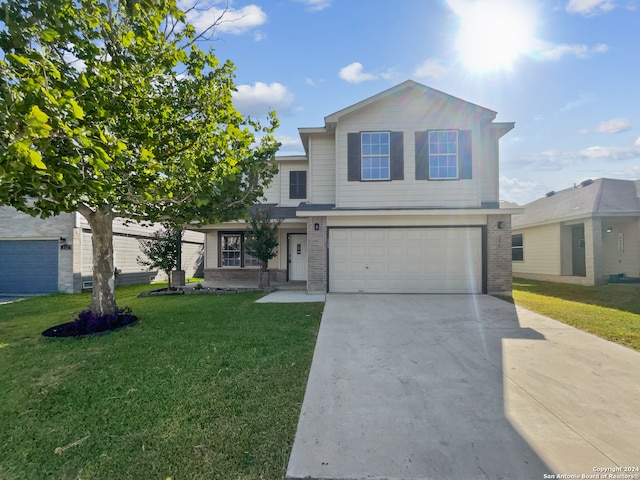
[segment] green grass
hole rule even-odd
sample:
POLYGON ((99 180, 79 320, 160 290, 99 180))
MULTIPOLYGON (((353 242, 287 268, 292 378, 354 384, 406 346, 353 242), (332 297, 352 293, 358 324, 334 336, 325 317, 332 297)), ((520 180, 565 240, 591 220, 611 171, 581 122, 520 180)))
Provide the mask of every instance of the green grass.
POLYGON ((520 306, 612 341, 640 351, 640 287, 627 284, 610 284, 586 287, 577 285, 527 280, 515 278, 513 284, 513 296, 516 304, 520 306))
POLYGON ((131 307, 140 320, 137 325, 103 335, 77 339, 44 339, 41 330, 70 320, 90 303, 89 294, 44 296, 0 306, 0 476, 3 480, 24 479, 247 479, 279 479, 284 476, 303 396, 322 309, 322 304, 254 304, 261 294, 195 295, 135 298, 148 285, 117 289, 118 305, 131 307))

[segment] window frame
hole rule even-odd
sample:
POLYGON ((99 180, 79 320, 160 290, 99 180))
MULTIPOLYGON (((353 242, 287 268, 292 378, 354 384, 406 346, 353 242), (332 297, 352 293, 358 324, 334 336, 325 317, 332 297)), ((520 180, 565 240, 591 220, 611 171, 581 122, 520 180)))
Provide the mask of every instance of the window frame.
POLYGON ((246 232, 240 231, 220 231, 218 234, 218 268, 230 269, 237 268, 260 268, 260 260, 246 253, 245 248, 245 236, 246 232), (223 237, 239 237, 239 250, 228 250, 223 249, 223 237), (235 251, 239 252, 239 265, 224 265, 224 252, 235 252, 235 251))
POLYGON ((439 181, 456 180, 460 180, 460 160, 459 129, 439 129, 437 130, 428 130, 427 135, 427 158, 428 176, 429 180, 439 181), (435 172, 441 169, 453 168, 451 166, 439 164, 432 166, 432 157, 437 157, 441 160, 451 157, 455 157, 455 176, 441 176, 435 175, 435 172), (443 142, 438 141, 432 143, 432 135, 438 135, 445 134, 447 135, 455 133, 455 140, 451 141, 448 139, 443 142), (448 147, 443 149, 448 150, 441 153, 441 146, 455 145, 455 152, 449 152, 448 147), (432 152, 432 147, 438 150, 438 152, 432 152))
MULTIPOLYGON (((360 133, 360 180, 366 182, 387 181, 391 181, 391 131, 364 131, 360 133), (386 154, 379 153, 373 153, 370 149, 369 153, 365 153, 365 145, 364 143, 365 135, 384 135, 386 138, 386 154), (386 169, 387 175, 386 177, 366 178, 365 173, 365 160, 372 160, 374 159, 382 160, 386 161, 386 169)), ((385 166, 379 166, 375 167, 370 164, 367 168, 370 174, 373 169, 381 170, 385 168, 385 166)), ((376 145, 372 142, 367 145, 371 149, 375 147, 379 147, 384 144, 379 141, 376 145)))
POLYGON ((289 199, 298 199, 302 200, 307 198, 307 182, 308 176, 306 170, 291 170, 289 173, 289 199), (294 183, 292 180, 295 175, 297 181, 294 183), (304 177, 304 182, 300 182, 300 177, 304 177), (300 196, 301 192, 305 195, 300 196), (299 191, 303 188, 302 192, 299 191), (295 186, 295 192, 294 189, 294 184, 295 186))
POLYGON ((512 262, 524 262, 524 233, 518 233, 516 234, 512 234, 512 262), (518 251, 520 252, 519 257, 521 258, 514 258, 517 256, 513 254, 518 251), (519 244, 516 244, 516 237, 520 237, 519 244))

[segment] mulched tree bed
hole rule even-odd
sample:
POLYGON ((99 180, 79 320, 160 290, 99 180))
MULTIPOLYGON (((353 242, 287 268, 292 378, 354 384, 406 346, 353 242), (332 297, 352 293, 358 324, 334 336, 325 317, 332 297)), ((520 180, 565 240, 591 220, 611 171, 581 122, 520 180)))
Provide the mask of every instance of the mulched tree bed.
POLYGON ((86 310, 80 313, 74 321, 54 326, 42 332, 42 335, 46 337, 80 337, 117 330, 135 323, 138 321, 138 317, 132 314, 130 308, 126 307, 121 309, 117 309, 116 313, 102 316, 94 315, 90 310, 86 310))
POLYGON ((168 295, 199 294, 206 294, 217 295, 243 293, 247 293, 266 292, 271 293, 276 289, 272 287, 258 288, 212 288, 204 287, 200 288, 194 287, 184 288, 177 288, 175 287, 171 289, 165 288, 142 292, 137 297, 159 296, 168 295))

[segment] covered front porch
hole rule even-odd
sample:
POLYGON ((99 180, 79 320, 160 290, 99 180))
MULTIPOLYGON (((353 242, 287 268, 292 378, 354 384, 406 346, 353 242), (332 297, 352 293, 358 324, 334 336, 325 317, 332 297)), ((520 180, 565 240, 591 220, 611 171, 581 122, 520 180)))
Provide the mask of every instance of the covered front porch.
MULTIPOLYGON (((251 224, 243 220, 222 223, 203 226, 197 229, 205 234, 204 277, 203 286, 218 288, 253 288, 261 284, 260 261, 247 253, 244 242, 251 224)), ((280 289, 287 288, 306 289, 308 266, 307 241, 307 220, 295 218, 295 207, 278 207, 271 205, 262 205, 261 208, 269 208, 272 220, 279 222, 277 254, 268 263, 268 272, 269 284, 280 289)))

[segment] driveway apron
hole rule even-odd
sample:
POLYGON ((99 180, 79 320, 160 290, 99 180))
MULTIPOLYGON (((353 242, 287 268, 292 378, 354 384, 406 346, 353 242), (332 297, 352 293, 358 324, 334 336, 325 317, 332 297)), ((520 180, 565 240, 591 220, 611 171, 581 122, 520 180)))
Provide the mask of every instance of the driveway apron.
POLYGON ((525 310, 517 310, 512 304, 484 295, 328 295, 287 474, 290 479, 537 479, 597 473, 599 469, 639 466, 638 446, 640 441, 640 354, 525 310))

